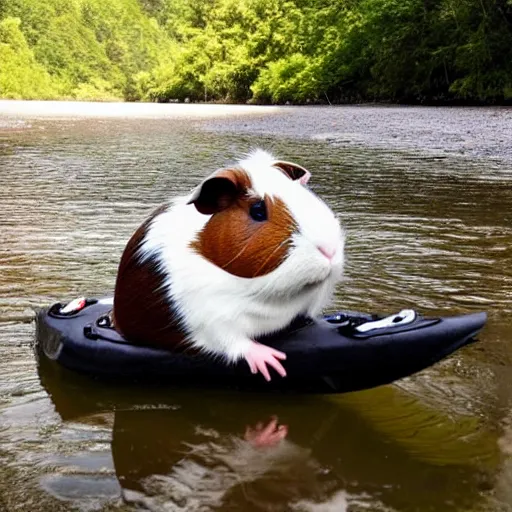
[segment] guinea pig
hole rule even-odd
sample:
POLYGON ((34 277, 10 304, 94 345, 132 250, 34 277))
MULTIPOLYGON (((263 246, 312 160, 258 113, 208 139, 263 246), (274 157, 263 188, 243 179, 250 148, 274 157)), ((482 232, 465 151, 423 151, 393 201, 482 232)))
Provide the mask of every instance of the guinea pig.
POLYGON ((116 279, 112 316, 114 326, 120 334, 132 341, 177 350, 190 349, 221 358, 228 364, 244 358, 253 374, 259 372, 270 381, 269 365, 285 378, 286 372, 280 361, 286 359, 286 354, 256 341, 260 337, 287 328, 299 315, 314 319, 327 304, 343 274, 345 233, 333 212, 307 185, 311 173, 298 164, 278 160, 265 150, 255 149, 231 167, 219 169, 203 180, 190 194, 172 199, 158 208, 136 231, 127 244, 121 258, 116 279))

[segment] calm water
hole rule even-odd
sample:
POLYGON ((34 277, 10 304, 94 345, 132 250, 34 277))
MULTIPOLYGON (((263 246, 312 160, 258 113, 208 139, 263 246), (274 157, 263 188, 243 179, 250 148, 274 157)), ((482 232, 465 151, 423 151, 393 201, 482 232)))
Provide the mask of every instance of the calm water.
POLYGON ((156 511, 512 511, 512 149, 512 110, 502 109, 410 109, 369 107, 254 109, 255 114, 220 108, 203 116, 199 106, 187 115, 153 109, 147 117, 136 111, 114 116, 116 107, 99 107, 100 114, 50 116, 31 112, 32 104, 20 104, 26 113, 19 115, 0 110, 0 510, 121 510, 140 507, 156 511), (127 239, 145 216, 168 196, 188 191, 200 178, 259 144, 283 158, 297 161, 312 170, 314 187, 340 215, 347 230, 347 274, 331 307, 388 312, 411 306, 427 314, 447 314, 486 310, 490 319, 478 342, 416 376, 373 390, 331 397, 269 396, 220 392, 102 385, 35 359, 33 309, 77 296, 109 293, 113 290, 117 263, 127 239), (268 449, 259 450, 251 440, 274 419, 288 430, 285 440, 268 449))

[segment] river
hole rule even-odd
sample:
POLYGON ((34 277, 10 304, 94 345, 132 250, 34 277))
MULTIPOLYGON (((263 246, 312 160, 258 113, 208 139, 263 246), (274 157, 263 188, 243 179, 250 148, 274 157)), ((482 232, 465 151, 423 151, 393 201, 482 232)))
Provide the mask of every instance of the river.
POLYGON ((262 107, 207 105, 107 104, 0 101, 0 510, 46 511, 79 510, 227 511, 509 511, 512 504, 512 108, 435 108, 366 105, 330 107, 262 107), (426 370, 387 386, 361 392, 330 396, 242 394, 231 391, 183 389, 105 384, 64 370, 34 356, 34 309, 83 295, 93 296, 112 292, 120 253, 133 231, 151 210, 171 195, 187 192, 204 176, 257 145, 311 169, 313 189, 338 213, 347 232, 347 268, 331 308, 391 312, 410 306, 426 314, 454 314, 486 310, 490 320, 476 342, 426 370), (287 437, 271 448, 260 450, 247 440, 274 421, 286 427, 287 437))

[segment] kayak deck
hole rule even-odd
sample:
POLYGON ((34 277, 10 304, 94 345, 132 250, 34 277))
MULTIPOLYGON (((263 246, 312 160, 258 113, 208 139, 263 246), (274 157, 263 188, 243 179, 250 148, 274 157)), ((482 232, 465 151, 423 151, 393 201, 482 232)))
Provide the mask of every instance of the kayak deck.
POLYGON ((112 308, 112 298, 86 299, 74 310, 59 303, 38 312, 36 319, 37 354, 74 371, 105 379, 171 383, 178 385, 206 385, 210 387, 233 387, 241 389, 336 393, 365 389, 389 383, 427 368, 464 346, 475 341, 474 337, 486 323, 487 315, 483 312, 447 317, 425 318, 414 311, 406 310, 395 315, 379 316, 361 312, 343 311, 313 320, 299 320, 285 330, 258 340, 286 352, 287 358, 283 363, 288 375, 283 378, 270 368, 272 379, 269 383, 259 374, 253 376, 244 360, 229 365, 213 357, 132 344, 109 327, 105 316, 112 308))

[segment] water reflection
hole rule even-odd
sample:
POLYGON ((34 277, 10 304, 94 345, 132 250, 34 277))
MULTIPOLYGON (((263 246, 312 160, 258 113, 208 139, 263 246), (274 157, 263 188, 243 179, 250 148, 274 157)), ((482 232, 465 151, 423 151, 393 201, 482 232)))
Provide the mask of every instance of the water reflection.
POLYGON ((82 423, 88 430, 111 428, 111 460, 103 453, 80 459, 80 454, 68 454, 65 458, 48 461, 55 469, 41 480, 45 488, 54 495, 79 503, 91 497, 110 499, 118 492, 126 502, 142 505, 152 510, 313 510, 321 503, 328 510, 347 510, 347 506, 368 506, 373 510, 462 510, 482 500, 482 492, 491 488, 498 455, 493 439, 482 433, 475 435, 474 425, 467 425, 459 417, 455 435, 450 431, 454 426, 450 419, 432 411, 415 411, 410 402, 401 403, 397 395, 382 394, 377 401, 368 393, 354 394, 346 398, 327 399, 291 395, 269 396, 190 391, 165 388, 112 387, 72 373, 45 360, 39 360, 39 377, 64 425, 82 423), (446 458, 440 448, 425 448, 424 435, 439 435, 439 429, 444 430, 446 458), (388 429, 390 408, 399 416, 402 434, 388 429), (415 415, 420 415, 423 433, 414 432, 415 415), (469 451, 460 438, 468 434, 474 446, 469 451), (387 420, 376 421, 375 410, 388 412, 387 420), (425 415, 435 419, 429 426, 425 415), (373 421, 368 421, 367 413, 374 414, 373 421), (69 471, 69 466, 78 467, 79 471, 69 471))

